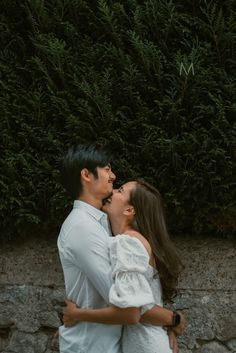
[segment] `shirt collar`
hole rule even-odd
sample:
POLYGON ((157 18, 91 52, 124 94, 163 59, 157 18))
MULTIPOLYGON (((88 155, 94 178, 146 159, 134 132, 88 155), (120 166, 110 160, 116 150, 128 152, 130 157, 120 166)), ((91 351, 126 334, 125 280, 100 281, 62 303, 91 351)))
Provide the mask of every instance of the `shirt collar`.
POLYGON ((91 205, 83 201, 77 200, 75 200, 74 203, 73 208, 74 208, 86 211, 88 213, 98 221, 99 221, 103 218, 107 219, 107 214, 91 205))

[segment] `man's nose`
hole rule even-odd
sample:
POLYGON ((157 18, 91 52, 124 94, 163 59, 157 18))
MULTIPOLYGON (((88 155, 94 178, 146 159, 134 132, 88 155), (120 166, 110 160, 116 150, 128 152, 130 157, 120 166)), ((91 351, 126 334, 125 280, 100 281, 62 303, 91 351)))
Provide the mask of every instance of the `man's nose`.
POLYGON ((111 170, 110 173, 110 178, 113 182, 114 181, 116 180, 116 176, 111 170))

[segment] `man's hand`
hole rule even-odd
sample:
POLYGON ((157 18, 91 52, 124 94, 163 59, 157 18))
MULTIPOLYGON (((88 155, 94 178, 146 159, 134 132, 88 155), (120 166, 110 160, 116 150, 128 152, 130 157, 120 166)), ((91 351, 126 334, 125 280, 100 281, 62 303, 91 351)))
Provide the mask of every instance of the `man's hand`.
POLYGON ((174 352, 172 353, 177 353, 178 351, 178 345, 176 336, 172 329, 170 329, 167 331, 169 339, 169 343, 170 349, 174 352))
POLYGON ((75 317, 75 309, 78 309, 78 306, 74 303, 68 300, 65 300, 66 307, 63 310, 63 322, 65 327, 68 327, 73 326, 78 323, 79 319, 75 317))

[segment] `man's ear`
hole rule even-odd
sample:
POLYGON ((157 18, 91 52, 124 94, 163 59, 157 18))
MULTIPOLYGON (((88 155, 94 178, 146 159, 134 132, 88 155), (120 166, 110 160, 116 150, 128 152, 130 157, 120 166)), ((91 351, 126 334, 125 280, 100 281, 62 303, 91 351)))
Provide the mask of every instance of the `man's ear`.
POLYGON ((85 168, 81 170, 81 179, 88 182, 89 180, 90 182, 90 173, 88 169, 86 168, 85 168))

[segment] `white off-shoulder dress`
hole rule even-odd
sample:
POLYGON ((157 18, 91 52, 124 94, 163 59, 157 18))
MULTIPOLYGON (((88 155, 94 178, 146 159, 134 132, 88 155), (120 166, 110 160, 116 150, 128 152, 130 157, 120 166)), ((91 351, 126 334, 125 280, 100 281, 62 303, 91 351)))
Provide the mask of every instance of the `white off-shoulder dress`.
MULTIPOLYGON (((161 284, 158 276, 152 277, 158 272, 149 263, 149 255, 141 241, 138 239, 125 234, 120 234, 111 239, 110 252, 112 271, 114 282, 110 290, 109 297, 110 303, 120 308, 133 307, 141 307, 141 314, 150 309, 155 305, 163 306, 161 284)), ((161 327, 148 324, 139 324, 127 325, 124 326, 122 340, 122 347, 123 353, 173 353, 169 346, 168 336, 165 330, 161 327)))

